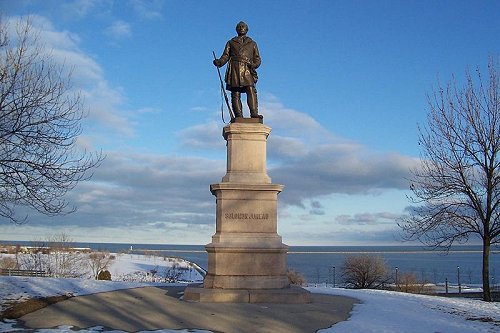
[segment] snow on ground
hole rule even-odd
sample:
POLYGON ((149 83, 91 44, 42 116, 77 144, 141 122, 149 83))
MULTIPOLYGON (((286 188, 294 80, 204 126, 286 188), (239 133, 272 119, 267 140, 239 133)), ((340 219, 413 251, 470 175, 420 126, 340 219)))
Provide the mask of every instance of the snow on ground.
POLYGON ((362 290, 315 288, 307 288, 312 292, 345 296, 357 298, 361 303, 355 305, 349 319, 330 328, 318 331, 318 333, 349 333, 353 332, 376 333, 395 333, 399 332, 412 333, 449 333, 500 332, 500 303, 489 303, 478 300, 409 294, 390 291, 374 290, 362 290))
MULTIPOLYGON (((199 282, 203 281, 204 269, 195 263, 176 257, 168 257, 151 255, 135 254, 111 253, 114 258, 107 269, 111 274, 112 281, 153 282, 170 282, 174 281, 191 282, 199 282)), ((81 256, 81 274, 86 277, 92 278, 93 274, 90 268, 87 254, 77 254, 81 256)), ((41 257, 45 263, 53 262, 53 258, 43 253, 41 257)), ((15 259, 15 254, 0 254, 0 259, 8 258, 15 259)), ((20 258, 21 265, 20 269, 32 269, 32 267, 23 267, 22 263, 30 260, 23 260, 20 258)), ((20 257, 32 258, 27 254, 19 254, 20 257)), ((40 268, 48 271, 48 269, 40 268)))
MULTIPOLYGON (((491 333, 500 331, 500 303, 488 303, 477 300, 408 294, 395 292, 375 290, 354 290, 335 288, 318 288, 310 287, 310 292, 355 297, 362 302, 354 306, 353 311, 349 320, 337 324, 330 328, 318 331, 318 333, 342 333, 347 332, 384 333, 469 333, 480 332, 491 333)), ((66 294, 79 295, 150 285, 152 283, 140 283, 101 281, 78 279, 29 278, 21 277, 0 277, 0 296, 1 300, 28 297, 46 296, 66 294)), ((0 332, 8 332, 15 331, 15 321, 0 322, 0 332)), ((56 329, 35 330, 35 332, 51 333, 58 332, 75 332, 74 328, 62 326, 56 329)), ((157 333, 182 332, 194 332, 201 333, 210 331, 167 330, 153 331, 157 333)), ((103 331, 101 326, 77 331, 82 333, 103 331)))
POLYGON ((0 311, 5 310, 6 306, 15 301, 21 301, 30 298, 35 298, 64 295, 77 296, 109 291, 156 285, 165 285, 166 278, 171 277, 183 282, 201 282, 203 278, 199 271, 201 270, 197 265, 180 258, 175 258, 130 254, 114 254, 116 259, 111 262, 109 269, 113 281, 97 281, 91 278, 68 278, 64 279, 48 278, 6 277, 0 277, 0 311))
POLYGON ((32 298, 37 298, 62 295, 79 296, 110 291, 148 286, 159 285, 163 286, 166 284, 142 282, 128 282, 100 281, 89 279, 67 278, 20 277, 1 276, 0 279, 0 310, 5 310, 6 306, 15 301, 17 302, 32 298))
MULTIPOLYGON (((488 303, 477 300, 418 295, 376 290, 354 290, 335 288, 309 287, 310 292, 346 296, 358 299, 360 303, 355 305, 350 318, 329 328, 318 331, 318 333, 344 333, 348 332, 379 333, 473 333, 477 332, 486 333, 500 332, 500 303, 488 303)), ((0 277, 0 309, 11 302, 30 298, 63 295, 67 294, 77 296, 121 289, 155 285, 160 284, 149 282, 99 281, 88 279, 66 279, 23 277, 0 277)), ((129 255, 118 255, 110 270, 112 277, 128 276, 134 272, 135 276, 151 276, 151 270, 157 270, 157 267, 172 267, 173 263, 161 257, 129 255), (145 274, 138 275, 137 271, 145 274)), ((0 321, 0 333, 18 331, 15 320, 0 321)), ((33 331, 38 333, 75 332, 75 328, 64 326, 54 329, 42 329, 33 331)), ((210 331, 196 330, 159 330, 154 333, 182 333, 186 332, 205 333, 210 331)), ((104 332, 104 327, 94 327, 77 331, 81 333, 104 332)), ((181 261, 175 261, 179 267, 181 261)), ((161 283, 163 286, 172 284, 161 283)))
MULTIPOLYGON (((64 325, 54 329, 41 329, 29 331, 35 333, 76 333, 74 332, 82 333, 96 333, 100 332, 113 333, 124 333, 123 331, 113 330, 109 330, 103 327, 99 326, 86 329, 77 330, 73 327, 64 325)), ((172 330, 164 329, 166 330, 144 331, 139 331, 136 333, 201 333, 213 333, 213 332, 204 330, 190 329, 172 330)), ((15 332, 25 331, 26 330, 15 328, 15 321, 9 320, 4 322, 0 322, 0 333, 15 332)))
POLYGON ((170 279, 175 279, 176 281, 197 282, 203 281, 203 275, 200 273, 203 269, 196 264, 185 260, 181 258, 163 257, 151 255, 123 254, 114 254, 115 258, 109 268, 111 275, 113 281, 134 281, 163 282, 170 279))

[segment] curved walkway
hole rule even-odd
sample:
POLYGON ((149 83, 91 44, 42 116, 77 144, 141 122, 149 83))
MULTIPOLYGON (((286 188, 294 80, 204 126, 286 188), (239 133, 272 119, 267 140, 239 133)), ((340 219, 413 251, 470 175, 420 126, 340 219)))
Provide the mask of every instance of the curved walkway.
POLYGON ((346 320, 357 300, 347 297, 316 294, 312 294, 313 302, 308 304, 275 304, 219 303, 197 303, 185 302, 178 299, 183 292, 184 287, 148 287, 109 292, 71 298, 26 315, 20 318, 26 328, 54 328, 64 324, 79 328, 86 328, 101 326, 111 329, 133 332, 144 330, 173 329, 202 329, 214 332, 262 333, 267 332, 277 333, 281 332, 294 333, 315 332, 320 329, 329 327, 337 322, 346 320))

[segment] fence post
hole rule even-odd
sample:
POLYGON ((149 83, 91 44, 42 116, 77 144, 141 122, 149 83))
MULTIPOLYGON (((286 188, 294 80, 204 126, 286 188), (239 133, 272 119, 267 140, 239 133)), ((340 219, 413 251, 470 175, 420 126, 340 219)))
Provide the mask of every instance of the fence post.
POLYGON ((446 278, 445 281, 445 292, 447 296, 448 294, 448 278, 446 278))

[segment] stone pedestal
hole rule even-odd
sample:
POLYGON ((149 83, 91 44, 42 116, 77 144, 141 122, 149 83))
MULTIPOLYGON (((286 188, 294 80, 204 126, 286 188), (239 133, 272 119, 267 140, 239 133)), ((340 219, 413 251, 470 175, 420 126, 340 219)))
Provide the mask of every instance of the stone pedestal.
POLYGON ((191 301, 218 302, 255 302, 302 303, 311 301, 309 293, 301 288, 291 288, 286 274, 286 255, 288 248, 277 233, 277 198, 284 185, 272 184, 266 170, 266 144, 271 128, 257 122, 248 122, 244 119, 223 128, 223 135, 227 143, 227 171, 221 182, 210 185, 210 190, 216 198, 216 230, 211 243, 205 246, 208 256, 208 271, 202 288, 192 287, 186 289, 184 299, 191 301))

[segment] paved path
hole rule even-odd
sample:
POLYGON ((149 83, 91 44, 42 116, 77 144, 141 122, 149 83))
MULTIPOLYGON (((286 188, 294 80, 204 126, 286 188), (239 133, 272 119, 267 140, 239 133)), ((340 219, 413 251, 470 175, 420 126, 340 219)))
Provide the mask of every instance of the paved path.
POLYGON ((281 333, 298 333, 315 332, 320 329, 329 327, 337 322, 346 320, 356 300, 347 297, 313 294, 313 302, 309 304, 273 304, 197 303, 185 302, 178 299, 184 288, 178 287, 147 287, 109 292, 71 298, 26 315, 20 318, 27 328, 54 328, 64 324, 80 328, 103 326, 107 328, 132 332, 143 330, 174 329, 202 329, 214 332, 236 333, 281 333))

